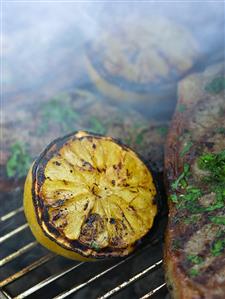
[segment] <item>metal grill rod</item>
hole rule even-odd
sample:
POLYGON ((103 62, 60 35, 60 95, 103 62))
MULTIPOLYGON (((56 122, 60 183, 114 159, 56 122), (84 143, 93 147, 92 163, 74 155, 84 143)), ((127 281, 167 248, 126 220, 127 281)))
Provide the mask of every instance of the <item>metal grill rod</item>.
POLYGON ((28 229, 28 223, 26 223, 22 225, 13 230, 1 237, 0 238, 0 244, 2 243, 13 236, 22 231, 26 229, 27 227, 28 229))
POLYGON ((72 294, 77 291, 99 278, 122 264, 128 260, 126 259, 125 259, 107 269, 102 272, 91 278, 85 282, 67 291, 62 293, 55 297, 53 298, 56 299, 61 299, 65 298, 71 294, 72 294))
POLYGON ((7 220, 11 218, 17 214, 23 211, 23 206, 19 207, 19 208, 12 211, 8 213, 3 216, 0 217, 0 222, 6 221, 7 220))
POLYGON ((42 257, 26 267, 10 276, 5 279, 1 281, 0 282, 0 288, 5 286, 19 278, 24 275, 33 270, 37 268, 43 264, 47 262, 55 256, 55 254, 50 253, 42 257))
POLYGON ((85 262, 80 262, 82 263, 77 264, 74 266, 58 274, 53 275, 44 280, 27 290, 20 294, 13 298, 15 299, 19 299, 26 298, 26 297, 40 289, 54 281, 67 274, 73 270, 81 266, 85 262))
MULTIPOLYGON (((79 290, 87 285, 92 282, 109 272, 121 265, 133 257, 134 256, 130 256, 116 264, 102 272, 95 276, 91 278, 85 282, 67 291, 60 294, 53 299, 61 299, 65 298, 79 290)), ((160 261, 157 262, 157 263, 152 266, 151 265, 151 270, 152 269, 157 266, 162 262, 160 261)))
MULTIPOLYGON (((79 266, 84 263, 79 263, 79 264, 72 267, 58 274, 53 275, 42 281, 24 292, 18 295, 14 298, 24 298, 33 293, 37 291, 43 287, 56 280, 65 275, 79 266)), ((49 257, 45 256, 40 259, 32 264, 26 267, 18 272, 7 278, 1 282, 0 283, 0 287, 6 285, 10 283, 31 271, 32 270, 40 266, 45 263, 53 257, 47 258, 49 257)), ((73 292, 77 291, 98 278, 115 268, 132 258, 138 254, 139 252, 135 254, 127 257, 127 258, 106 270, 94 277, 90 279, 86 282, 74 288, 73 287, 73 292)), ((33 245, 31 245, 31 243, 27 245, 22 248, 22 250, 26 249, 33 245)), ((16 256, 17 252, 14 252, 14 253, 6 258, 10 259, 9 258, 11 255, 14 259, 16 256)), ((147 248, 151 246, 151 244, 148 244, 144 249, 146 250, 147 248)), ((5 263, 8 262, 7 260, 5 263)), ((35 243, 37 242, 32 242, 35 243)))
POLYGON ((12 299, 12 297, 10 295, 0 288, 0 299, 12 299), (1 295, 2 292, 2 297, 1 295))
POLYGON ((15 252, 7 256, 1 260, 0 261, 0 267, 10 262, 16 258, 20 256, 26 252, 30 250, 39 244, 38 243, 37 241, 36 241, 32 241, 34 242, 31 242, 25 246, 21 248, 15 252))
POLYGON ((118 286, 108 292, 104 295, 98 298, 99 299, 103 299, 108 298, 121 290, 145 275, 149 272, 157 267, 162 264, 162 260, 159 260, 159 261, 152 265, 148 267, 144 270, 141 272, 140 272, 128 280, 124 282, 118 286))
POLYGON ((148 293, 138 299, 146 299, 150 297, 160 290, 161 289, 165 287, 166 287, 166 283, 164 283, 162 284, 156 288, 152 290, 148 293))
MULTIPOLYGON (((80 266, 85 263, 83 262, 80 263, 76 265, 71 268, 60 273, 49 277, 36 285, 15 297, 15 299, 20 299, 24 298, 45 286, 50 283, 56 280, 65 275, 79 266, 80 266)), ((104 271, 104 273, 100 273, 101 275, 96 276, 88 281, 84 284, 78 286, 78 290, 79 289, 85 286, 91 282, 92 281, 103 275, 112 269, 118 267, 119 265, 132 258, 134 256, 129 256, 124 260, 110 268, 104 271)), ((149 243, 149 245, 145 247, 145 249, 151 245, 149 243)))
MULTIPOLYGON (((47 262, 55 256, 55 254, 50 253, 36 261, 26 267, 0 282, 0 288, 7 285, 12 282, 47 262)), ((65 275, 83 264, 82 262, 58 274, 53 275, 49 277, 20 294, 13 298, 17 299, 21 299, 26 297, 37 291, 47 285, 65 275)), ((107 273, 116 268, 130 259, 134 257, 134 255, 129 256, 123 260, 100 273, 81 284, 76 286, 69 290, 58 295, 53 299, 63 299, 77 291, 81 289, 90 283, 96 280, 107 273)), ((150 266, 143 271, 134 276, 108 292, 104 295, 98 298, 100 299, 104 299, 109 297, 118 292, 122 289, 128 286, 132 283, 139 279, 153 269, 159 266, 163 262, 161 260, 150 266)), ((0 260, 0 266, 2 266, 18 257, 39 244, 35 241, 34 241, 17 250, 18 251, 11 254, 0 260)), ((0 244, 22 231, 28 227, 28 223, 26 223, 8 233, 0 238, 0 244)), ((5 221, 13 217, 17 214, 23 211, 23 207, 19 207, 21 208, 16 209, 1 217, 0 216, 0 221, 5 221)), ((165 282, 139 299, 145 299, 150 297, 162 288, 166 286, 166 283, 165 282)), ((151 244, 148 244, 144 249, 148 248, 151 244)), ((10 298, 9 294, 6 293, 7 297, 10 298)))

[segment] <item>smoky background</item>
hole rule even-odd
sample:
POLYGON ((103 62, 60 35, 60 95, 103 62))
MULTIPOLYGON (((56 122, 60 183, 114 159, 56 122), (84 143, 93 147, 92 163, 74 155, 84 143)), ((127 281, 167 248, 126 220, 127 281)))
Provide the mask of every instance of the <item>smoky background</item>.
MULTIPOLYGON (((203 68, 211 63, 224 60, 224 41, 225 37, 224 26, 224 2, 192 1, 164 1, 154 2, 118 1, 112 2, 108 1, 84 2, 51 1, 19 2, 9 1, 3 3, 3 51, 2 56, 3 72, 2 76, 4 101, 2 108, 13 105, 20 101, 31 101, 34 96, 39 100, 51 96, 61 90, 82 85, 89 84, 90 80, 85 68, 83 57, 85 50, 85 44, 90 40, 99 40, 102 31, 107 31, 109 27, 113 27, 116 23, 133 15, 148 19, 160 17, 164 17, 188 29, 199 44, 198 58, 195 63, 196 70, 203 68)), ((133 22, 131 30, 138 25, 133 22)))

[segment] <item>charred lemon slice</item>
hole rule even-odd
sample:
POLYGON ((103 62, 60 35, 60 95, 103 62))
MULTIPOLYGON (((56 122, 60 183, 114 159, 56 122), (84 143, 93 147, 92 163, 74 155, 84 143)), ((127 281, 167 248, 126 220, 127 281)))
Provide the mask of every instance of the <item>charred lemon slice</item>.
POLYGON ((166 106, 168 111, 172 112, 173 98, 175 98, 176 88, 177 81, 187 73, 193 66, 198 56, 198 43, 188 30, 182 26, 166 18, 158 16, 154 17, 150 15, 148 18, 134 14, 124 18, 118 18, 110 27, 104 27, 101 33, 86 45, 86 67, 91 79, 99 90, 99 91, 118 102, 125 101, 140 106, 140 101, 146 102, 156 109, 158 101, 162 101, 164 107, 160 107, 161 111, 166 106))
POLYGON ((133 251, 138 240, 148 233, 153 224, 154 218, 157 212, 157 207, 155 202, 156 190, 151 173, 146 166, 133 151, 110 137, 105 137, 80 131, 52 142, 34 163, 26 179, 24 197, 24 206, 27 219, 34 235, 40 243, 55 252, 70 258, 82 260, 93 258, 118 257, 124 256, 133 251))

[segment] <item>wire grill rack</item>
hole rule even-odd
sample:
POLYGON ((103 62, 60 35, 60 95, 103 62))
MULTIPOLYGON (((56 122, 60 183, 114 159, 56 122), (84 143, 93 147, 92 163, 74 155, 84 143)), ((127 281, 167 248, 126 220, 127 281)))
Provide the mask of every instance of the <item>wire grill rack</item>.
POLYGON ((27 298, 53 298, 57 299, 70 298, 94 298, 103 299, 111 297, 116 298, 166 298, 168 294, 164 278, 162 266, 162 237, 165 223, 158 223, 159 230, 156 231, 157 238, 153 238, 133 254, 125 258, 118 260, 103 261, 92 263, 77 262, 65 259, 50 252, 43 248, 33 237, 26 222, 23 212, 23 206, 10 211, 0 218, 0 284, 0 299, 5 298, 14 298, 18 299, 27 298))

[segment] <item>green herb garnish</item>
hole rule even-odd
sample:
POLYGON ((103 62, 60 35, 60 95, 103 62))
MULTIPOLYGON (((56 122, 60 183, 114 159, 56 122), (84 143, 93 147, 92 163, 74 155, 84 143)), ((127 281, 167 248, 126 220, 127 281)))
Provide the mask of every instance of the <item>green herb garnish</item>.
POLYGON ((17 142, 10 146, 10 157, 7 162, 6 164, 6 168, 7 176, 10 178, 16 176, 20 178, 24 177, 26 175, 29 168, 32 160, 29 154, 28 155, 28 150, 26 145, 20 142, 17 142))
POLYGON ((217 198, 216 203, 204 208, 203 210, 205 211, 209 211, 208 212, 216 210, 224 207, 224 203, 223 199, 222 201, 217 198))
POLYGON ((186 189, 186 193, 181 195, 182 198, 187 201, 195 201, 200 197, 202 196, 202 191, 198 188, 190 186, 189 185, 186 189))
POLYGON ((193 268, 189 270, 189 274, 191 277, 195 277, 199 275, 199 271, 197 269, 193 268))
POLYGON ((197 255, 191 255, 191 254, 187 256, 188 261, 189 261, 193 264, 201 264, 203 262, 203 258, 197 255))
POLYGON ((225 239, 220 239, 215 242, 214 243, 211 249, 211 252, 213 256, 219 256, 223 251, 225 247, 225 239))
POLYGON ((181 244, 180 240, 173 240, 172 243, 172 247, 175 251, 176 250, 181 248, 181 244))
POLYGON ((212 191, 216 193, 216 202, 215 204, 211 206, 206 208, 207 211, 212 211, 216 209, 221 208, 224 206, 225 194, 225 150, 222 151, 218 153, 211 153, 203 154, 198 160, 198 164, 199 168, 208 172, 208 174, 204 177, 204 181, 212 186, 212 191))
POLYGON ((136 144, 141 145, 143 143, 145 130, 141 131, 136 137, 135 142, 136 144))
POLYGON ((221 127, 220 128, 216 128, 215 132, 221 134, 225 134, 225 128, 221 127))
POLYGON ((225 78, 223 77, 218 77, 214 79, 211 82, 206 85, 205 90, 210 93, 214 94, 218 94, 219 93, 223 90, 225 89, 225 78))
POLYGON ((129 137, 125 137, 124 139, 124 143, 129 146, 133 143, 132 142, 131 137, 127 136, 129 137))
POLYGON ((178 198, 177 194, 171 194, 169 198, 173 203, 178 203, 178 198))
POLYGON ((190 167, 189 165, 185 163, 184 166, 183 172, 180 175, 175 182, 171 183, 173 184, 171 185, 173 190, 177 190, 180 185, 181 181, 186 178, 189 174, 190 167))
POLYGON ((168 127, 164 126, 157 128, 157 132, 163 137, 165 137, 167 135, 168 131, 168 127))
POLYGON ((68 101, 68 98, 62 98, 58 97, 53 99, 43 106, 41 113, 42 118, 43 120, 38 129, 38 132, 40 135, 47 132, 51 123, 55 124, 55 123, 59 124, 63 131, 63 132, 67 132, 74 129, 74 122, 78 120, 79 116, 80 117, 78 113, 74 111, 68 101))
POLYGON ((198 165, 200 169, 205 170, 210 172, 210 175, 208 176, 207 177, 209 181, 224 182, 225 184, 225 150, 224 150, 219 153, 211 153, 203 154, 198 160, 198 165))
POLYGON ((102 124, 100 120, 99 120, 95 117, 91 117, 90 120, 90 129, 95 133, 101 134, 105 134, 106 133, 106 129, 103 124, 102 124))
POLYGON ((196 223, 200 220, 201 216, 202 215, 192 215, 188 217, 189 218, 184 219, 184 223, 187 224, 194 223, 192 222, 196 223))
POLYGON ((91 244, 91 248, 92 248, 97 251, 101 250, 100 249, 99 245, 94 241, 93 240, 91 244))
POLYGON ((225 216, 212 216, 214 217, 209 217, 210 221, 216 224, 221 224, 225 225, 225 216))
POLYGON ((185 143, 184 147, 180 153, 181 158, 182 157, 187 153, 188 153, 193 144, 193 142, 189 141, 185 143))

